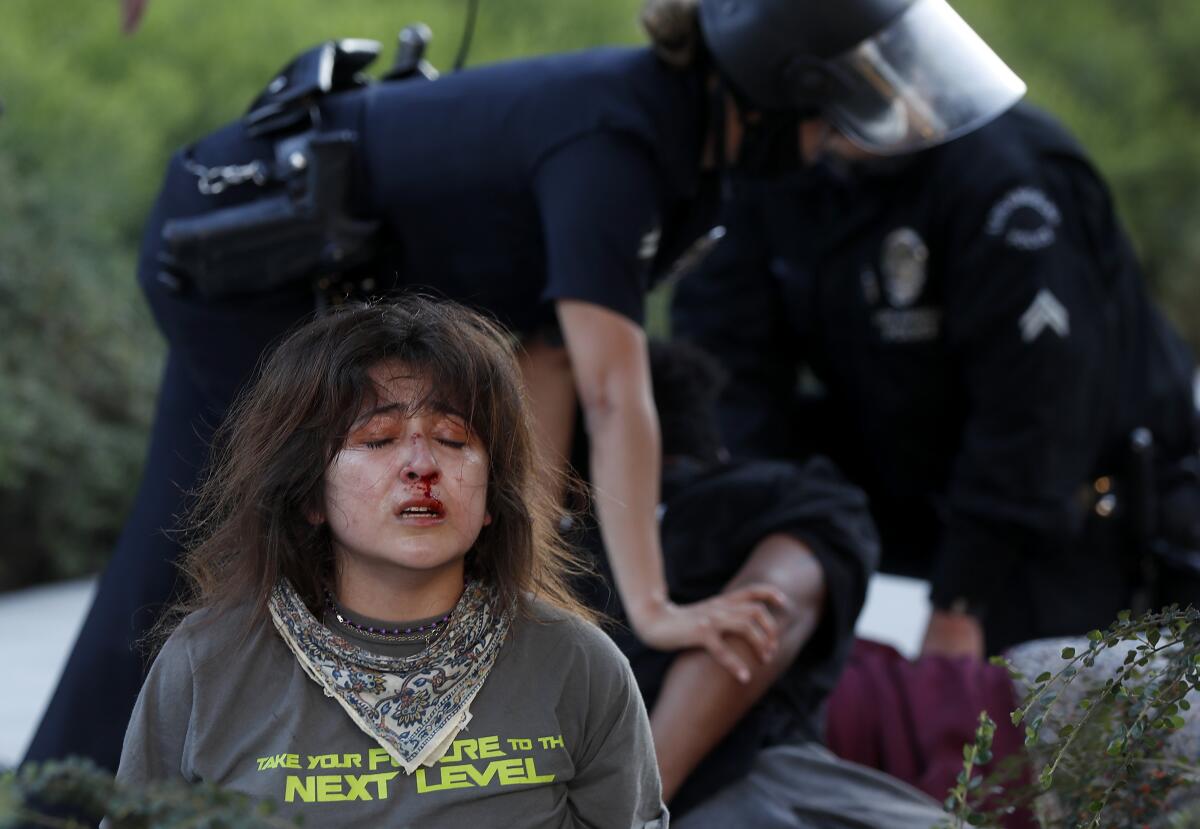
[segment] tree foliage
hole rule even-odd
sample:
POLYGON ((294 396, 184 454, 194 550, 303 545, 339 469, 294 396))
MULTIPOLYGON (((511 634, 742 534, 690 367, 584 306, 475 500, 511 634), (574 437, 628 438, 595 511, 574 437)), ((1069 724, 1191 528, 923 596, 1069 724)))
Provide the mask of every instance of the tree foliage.
POLYGON ((1108 629, 1091 631, 1079 644, 1062 647, 1058 665, 1039 664, 1037 676, 1028 676, 1002 657, 994 659, 1028 690, 1012 717, 1013 725, 1025 725, 1027 755, 1036 768, 1036 782, 1028 787, 1006 786, 1001 805, 983 803, 996 784, 976 772, 975 766, 989 756, 995 725, 983 715, 974 742, 964 747, 964 768, 944 804, 953 817, 952 826, 999 825, 1004 814, 1016 807, 1028 807, 1041 826, 1092 829, 1110 826, 1196 826, 1200 770, 1195 752, 1196 722, 1191 710, 1200 686, 1200 610, 1171 606, 1135 619, 1125 610, 1108 629), (1183 732, 1191 720, 1191 733, 1183 732))

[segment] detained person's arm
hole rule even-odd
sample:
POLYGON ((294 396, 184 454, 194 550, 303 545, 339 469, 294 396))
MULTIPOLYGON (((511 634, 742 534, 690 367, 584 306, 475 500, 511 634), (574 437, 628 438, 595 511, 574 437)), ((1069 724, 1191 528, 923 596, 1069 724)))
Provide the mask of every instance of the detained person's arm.
POLYGON ((762 540, 726 588, 731 591, 747 585, 768 584, 777 587, 789 601, 775 612, 780 628, 779 646, 768 660, 756 663, 747 643, 734 640, 729 643, 750 667, 750 681, 744 685, 735 682, 707 651, 693 651, 682 654, 671 664, 650 716, 662 782, 664 800, 670 802, 690 773, 731 730, 791 665, 816 629, 825 605, 825 581, 822 567, 807 545, 790 535, 774 534, 762 540))

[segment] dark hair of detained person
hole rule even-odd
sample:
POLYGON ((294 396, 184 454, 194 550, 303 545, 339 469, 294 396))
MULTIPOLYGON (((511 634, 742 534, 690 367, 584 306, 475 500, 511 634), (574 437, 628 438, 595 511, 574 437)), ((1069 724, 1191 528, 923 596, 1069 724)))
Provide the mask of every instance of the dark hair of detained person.
POLYGON ((574 564, 556 531, 559 515, 553 478, 538 464, 533 428, 511 339, 494 323, 455 304, 413 300, 347 307, 302 326, 280 345, 233 408, 214 467, 202 485, 185 564, 191 590, 180 621, 156 657, 129 724, 118 774, 119 782, 202 781, 276 801, 283 815, 320 826, 541 826, 655 827, 666 824, 648 721, 627 662, 572 595, 565 580, 574 564))

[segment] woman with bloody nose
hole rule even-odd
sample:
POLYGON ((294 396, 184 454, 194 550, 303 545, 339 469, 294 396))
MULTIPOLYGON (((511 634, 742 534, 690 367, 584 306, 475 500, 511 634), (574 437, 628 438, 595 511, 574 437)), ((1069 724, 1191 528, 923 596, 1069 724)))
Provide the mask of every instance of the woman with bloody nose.
POLYGON ((127 782, 179 779, 214 783, 279 803, 283 816, 322 826, 400 826, 659 827, 665 817, 648 722, 627 663, 566 587, 573 559, 557 535, 556 483, 534 464, 535 446, 511 339, 482 317, 456 305, 417 300, 342 310, 297 329, 273 354, 224 427, 215 465, 200 492, 186 568, 192 590, 152 667, 127 732, 117 779, 127 782))
POLYGON ((390 361, 374 366, 369 373, 381 399, 361 415, 325 475, 325 506, 318 519, 328 522, 337 567, 338 597, 348 605, 382 618, 417 618, 452 604, 462 589, 465 556, 485 525, 492 521, 486 507, 488 455, 478 436, 470 431, 462 417, 429 404, 430 392, 404 363, 390 361))

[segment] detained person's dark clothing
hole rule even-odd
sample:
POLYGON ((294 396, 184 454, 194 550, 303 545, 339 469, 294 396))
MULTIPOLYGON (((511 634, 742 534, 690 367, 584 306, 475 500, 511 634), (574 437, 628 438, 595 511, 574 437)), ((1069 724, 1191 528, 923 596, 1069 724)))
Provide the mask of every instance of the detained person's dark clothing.
POLYGON ((883 568, 932 578, 935 607, 965 606, 983 617, 990 650, 1034 636, 1078 632, 1105 625, 1129 604, 1139 568, 1128 527, 1098 503, 1109 485, 1128 475, 1130 433, 1141 425, 1153 430, 1158 458, 1166 464, 1196 451, 1190 356, 1149 300, 1135 256, 1115 216, 1108 191, 1076 143, 1044 114, 1020 105, 970 136, 910 157, 857 164, 826 161, 783 184, 744 183, 738 203, 728 211, 726 240, 675 292, 674 331, 716 355, 733 374, 722 404, 722 428, 732 450, 742 456, 800 455, 815 448, 830 455, 868 493, 883 545, 883 568), (804 393, 814 376, 825 392, 819 401, 804 393))
MULTIPOLYGON (((793 665, 688 778, 669 806, 677 817, 747 774, 759 752, 771 746, 820 740, 824 700, 836 682, 850 647, 855 623, 864 602, 867 582, 878 558, 878 544, 861 491, 849 485, 829 462, 816 458, 803 466, 780 462, 708 464, 682 459, 664 465, 660 528, 667 584, 672 601, 689 604, 718 594, 735 575, 758 543, 776 532, 793 536, 809 547, 821 565, 826 585, 825 609, 821 622, 793 665)), ((671 662, 678 654, 652 650, 623 628, 613 634, 630 661, 648 709, 652 708, 671 662)), ((625 618, 614 591, 605 610, 618 619, 625 618)), ((602 569, 606 557, 596 556, 602 569)))
MULTIPOLYGON (((436 80, 384 83, 327 97, 321 104, 322 130, 358 133, 350 212, 356 218, 380 221, 380 260, 373 263, 377 291, 421 288, 492 313, 519 334, 538 334, 554 324, 553 300, 572 299, 595 304, 640 322, 644 289, 663 217, 691 195, 699 168, 703 94, 699 74, 668 69, 647 49, 601 49, 469 69, 436 80)), ((199 193, 195 169, 274 159, 273 142, 248 136, 241 122, 220 129, 174 157, 144 233, 138 278, 170 347, 142 487, 79 640, 27 758, 35 760, 79 753, 115 769, 124 728, 145 673, 133 648, 174 589, 179 542, 170 534, 207 459, 214 430, 262 355, 284 332, 314 312, 314 295, 307 282, 288 289, 211 298, 160 280, 163 224, 257 199, 264 192, 252 184, 233 185, 216 196, 199 193), (102 671, 106 679, 99 694, 93 678, 102 671)))

